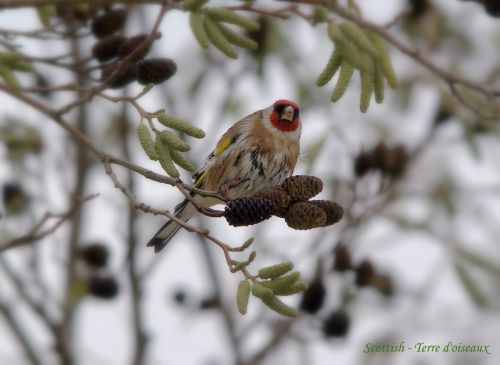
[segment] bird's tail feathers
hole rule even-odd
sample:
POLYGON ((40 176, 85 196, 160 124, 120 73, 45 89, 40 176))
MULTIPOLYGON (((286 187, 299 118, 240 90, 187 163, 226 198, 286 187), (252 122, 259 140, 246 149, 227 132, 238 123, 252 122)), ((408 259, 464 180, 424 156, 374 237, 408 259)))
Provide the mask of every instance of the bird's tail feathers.
MULTIPOLYGON (((147 244, 148 247, 154 247, 155 254, 163 249, 169 242, 178 231, 182 227, 172 220, 167 221, 160 229, 147 244)), ((176 207, 175 210, 175 216, 180 219, 186 222, 194 215, 197 213, 196 207, 186 199, 176 207)))

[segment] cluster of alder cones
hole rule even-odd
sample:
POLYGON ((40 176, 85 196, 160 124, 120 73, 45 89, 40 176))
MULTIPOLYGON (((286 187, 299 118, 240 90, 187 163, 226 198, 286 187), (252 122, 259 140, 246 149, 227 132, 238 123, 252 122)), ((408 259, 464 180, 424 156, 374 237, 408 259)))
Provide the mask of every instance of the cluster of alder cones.
POLYGON ((153 41, 159 38, 160 34, 150 36, 146 34, 140 34, 130 37, 126 37, 121 34, 127 18, 127 12, 124 8, 112 7, 100 11, 92 18, 91 27, 92 34, 98 39, 92 48, 92 55, 101 65, 101 81, 107 81, 107 86, 111 88, 120 88, 137 80, 142 85, 153 84, 159 84, 167 80, 177 72, 177 64, 169 58, 145 58, 150 51, 153 41))
POLYGON ((280 185, 258 193, 251 197, 241 198, 230 201, 225 209, 225 218, 231 226, 240 226, 253 225, 269 218, 274 215, 285 219, 288 226, 298 230, 304 230, 332 225, 340 220, 343 215, 343 208, 335 202, 326 200, 309 200, 322 191, 323 183, 319 178, 312 176, 296 175, 288 178, 280 185))

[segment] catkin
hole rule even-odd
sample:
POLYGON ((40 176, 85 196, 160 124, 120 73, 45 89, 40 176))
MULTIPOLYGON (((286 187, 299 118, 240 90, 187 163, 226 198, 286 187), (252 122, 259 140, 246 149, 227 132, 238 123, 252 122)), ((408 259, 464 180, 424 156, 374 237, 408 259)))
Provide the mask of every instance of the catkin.
POLYGON ((155 148, 158 155, 159 160, 160 164, 167 174, 172 177, 178 178, 180 175, 173 162, 170 155, 168 147, 164 145, 161 137, 157 137, 155 143, 155 148))
POLYGON ((379 104, 383 102, 384 98, 384 76, 380 67, 377 63, 374 66, 374 91, 375 101, 379 104))
POLYGON ((222 52, 229 57, 233 59, 238 59, 238 54, 232 45, 224 36, 217 26, 215 22, 208 17, 204 17, 203 22, 204 28, 208 37, 212 44, 222 52))
POLYGON ((246 314, 249 300, 249 296, 251 288, 249 281, 245 279, 244 279, 242 280, 241 280, 238 286, 236 299, 237 305, 239 311, 242 315, 246 314))
POLYGON ((182 152, 186 152, 190 150, 190 146, 179 138, 175 136, 175 135, 168 131, 164 130, 160 134, 162 141, 172 148, 182 152))
POLYGON ((360 73, 361 84, 360 107, 361 112, 365 113, 368 109, 373 92, 374 84, 374 77, 373 73, 371 73, 361 70, 360 73))
POLYGON ((260 269, 258 272, 259 277, 263 279, 274 279, 279 277, 283 275, 293 269, 293 265, 294 266, 292 262, 288 261, 288 262, 281 263, 276 265, 274 265, 260 269))
POLYGON ((378 58, 378 51, 371 42, 369 38, 365 34, 358 26, 353 23, 349 21, 345 21, 338 26, 342 33, 362 51, 369 54, 373 57, 378 58))
POLYGON ((165 126, 186 134, 193 137, 198 138, 204 138, 206 133, 202 130, 194 126, 188 122, 176 117, 175 117, 161 113, 156 116, 158 121, 165 126))
POLYGON ((350 81, 354 71, 354 67, 349 63, 344 60, 341 65, 340 70, 339 79, 338 77, 337 83, 332 93, 331 98, 332 102, 338 101, 342 97, 345 92, 350 81))
POLYGON ((201 47, 205 49, 209 48, 209 39, 206 33, 203 23, 203 17, 201 13, 197 12, 192 12, 189 17, 189 21, 192 32, 201 47))
POLYGON ((278 313, 279 313, 285 316, 292 317, 296 317, 298 313, 296 309, 287 305, 280 300, 280 299, 275 296, 269 296, 271 297, 262 298, 262 301, 270 308, 278 313))
POLYGON ((180 167, 187 171, 192 172, 195 170, 195 166, 186 158, 183 155, 183 154, 176 150, 172 148, 169 148, 169 152, 172 160, 180 167))
POLYGON ((220 21, 233 24, 241 27, 249 31, 257 31, 260 27, 259 23, 254 20, 227 9, 221 8, 211 8, 207 10, 207 15, 215 21, 220 21))
POLYGON ((247 37, 234 31, 228 27, 221 23, 217 23, 217 26, 226 39, 233 44, 239 47, 245 48, 251 50, 255 50, 258 48, 258 44, 254 41, 247 37))
POLYGON ((342 63, 342 57, 337 47, 334 48, 325 68, 318 77, 315 84, 319 87, 323 86, 329 82, 339 68, 342 63))
POLYGON ((147 128, 144 124, 141 123, 137 129, 137 132, 138 138, 143 149, 147 155, 151 160, 158 160, 158 155, 155 148, 155 145, 151 137, 147 128))
POLYGON ((381 37, 376 34, 372 32, 367 32, 367 35, 379 53, 378 64, 383 74, 386 79, 389 86, 395 90, 398 86, 398 81, 391 62, 389 54, 385 45, 384 41, 381 37))

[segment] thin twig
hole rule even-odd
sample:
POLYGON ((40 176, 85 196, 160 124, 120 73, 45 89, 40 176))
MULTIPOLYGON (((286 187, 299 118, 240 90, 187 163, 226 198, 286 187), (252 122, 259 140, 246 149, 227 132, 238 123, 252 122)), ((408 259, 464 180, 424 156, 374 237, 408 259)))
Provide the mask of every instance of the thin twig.
POLYGON ((75 214, 76 210, 84 203, 96 197, 99 194, 94 194, 78 199, 69 210, 63 213, 56 213, 46 212, 36 225, 31 230, 28 234, 11 240, 1 245, 0 246, 0 253, 11 249, 20 247, 40 240, 52 234, 75 214), (49 220, 57 217, 57 220, 50 228, 40 231, 41 227, 45 225, 49 220))

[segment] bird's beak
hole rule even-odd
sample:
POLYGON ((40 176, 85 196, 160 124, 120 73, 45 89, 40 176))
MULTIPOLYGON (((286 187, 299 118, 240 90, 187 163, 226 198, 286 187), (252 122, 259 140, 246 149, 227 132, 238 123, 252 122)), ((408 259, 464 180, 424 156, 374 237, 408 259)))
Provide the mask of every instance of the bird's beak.
POLYGON ((291 123, 292 121, 293 123, 294 115, 294 110, 292 106, 286 106, 283 111, 280 118, 281 120, 285 120, 291 123))

